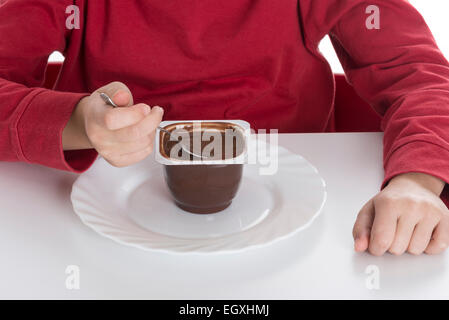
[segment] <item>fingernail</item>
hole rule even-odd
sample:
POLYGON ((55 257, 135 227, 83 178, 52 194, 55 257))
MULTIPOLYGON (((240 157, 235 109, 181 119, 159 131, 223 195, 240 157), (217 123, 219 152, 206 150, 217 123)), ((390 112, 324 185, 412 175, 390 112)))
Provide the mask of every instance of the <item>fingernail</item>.
POLYGON ((357 252, 363 251, 363 249, 361 243, 358 241, 357 240, 354 244, 354 250, 357 252))
POLYGON ((149 114, 151 112, 151 108, 149 106, 145 105, 143 109, 144 114, 145 116, 149 114))
POLYGON ((126 94, 127 93, 121 90, 119 90, 117 91, 113 94, 112 99, 114 99, 118 96, 122 94, 126 94))
POLYGON ((153 108, 155 111, 163 114, 164 113, 164 109, 159 106, 154 106, 153 108))

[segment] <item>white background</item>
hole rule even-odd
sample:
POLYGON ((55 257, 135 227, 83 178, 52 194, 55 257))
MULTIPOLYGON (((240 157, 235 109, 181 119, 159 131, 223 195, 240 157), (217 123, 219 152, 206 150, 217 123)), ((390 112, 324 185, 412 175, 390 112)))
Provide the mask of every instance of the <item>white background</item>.
MULTIPOLYGON (((447 32, 449 29, 449 0, 409 0, 418 10, 422 14, 433 33, 436 40, 440 48, 447 58, 449 57, 449 36, 447 32)), ((322 42, 320 46, 321 51, 330 63, 335 73, 344 73, 328 37, 326 37, 322 42)), ((50 61, 63 61, 63 57, 60 53, 55 53, 50 57, 50 61)))

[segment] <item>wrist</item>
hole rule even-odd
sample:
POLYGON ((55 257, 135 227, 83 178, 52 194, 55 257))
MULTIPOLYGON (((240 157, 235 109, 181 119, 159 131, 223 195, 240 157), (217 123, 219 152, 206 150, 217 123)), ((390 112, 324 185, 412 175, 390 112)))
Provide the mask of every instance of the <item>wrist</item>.
POLYGON ((444 188, 446 183, 442 180, 432 175, 423 173, 413 172, 409 172, 411 173, 407 173, 401 174, 396 176, 390 180, 389 185, 393 185, 407 183, 414 183, 419 185, 425 188, 438 196, 440 196, 444 188))
POLYGON ((70 118, 63 132, 63 150, 75 150, 88 149, 92 148, 92 146, 86 132, 85 125, 86 114, 88 102, 88 97, 83 97, 78 103, 74 109, 70 118))
POLYGON ((79 102, 75 108, 72 116, 73 116, 77 126, 85 133, 85 120, 87 116, 86 115, 88 108, 87 109, 89 98, 90 97, 83 97, 79 102))

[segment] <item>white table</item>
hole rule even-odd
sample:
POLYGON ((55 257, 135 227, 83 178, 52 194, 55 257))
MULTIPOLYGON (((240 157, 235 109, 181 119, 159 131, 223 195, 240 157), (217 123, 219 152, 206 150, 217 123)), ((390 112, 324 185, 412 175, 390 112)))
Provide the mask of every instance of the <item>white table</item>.
POLYGON ((309 229, 274 245, 237 254, 206 256, 182 256, 147 252, 118 244, 101 236, 82 224, 72 210, 69 195, 76 175, 36 166, 18 163, 0 163, 0 298, 77 299, 81 298, 188 299, 262 299, 349 298, 372 299, 407 298, 449 298, 449 255, 415 257, 410 255, 374 257, 367 254, 354 254, 351 232, 355 217, 362 204, 377 192, 382 179, 381 146, 382 135, 377 133, 355 134, 303 134, 281 135, 278 143, 304 156, 316 166, 327 182, 328 199, 323 213, 309 229), (80 290, 66 289, 67 265, 77 265, 80 269, 80 290), (379 289, 369 289, 366 282, 373 274, 365 271, 379 270, 379 289))

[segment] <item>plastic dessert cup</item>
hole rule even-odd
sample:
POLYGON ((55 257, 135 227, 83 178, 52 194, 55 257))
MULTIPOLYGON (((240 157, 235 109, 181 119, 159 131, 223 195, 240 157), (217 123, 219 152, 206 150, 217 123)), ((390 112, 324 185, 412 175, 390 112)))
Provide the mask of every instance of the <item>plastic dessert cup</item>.
POLYGON ((216 213, 225 209, 231 204, 238 191, 242 176, 243 166, 247 158, 247 149, 250 132, 250 127, 247 122, 240 120, 213 120, 209 121, 163 121, 160 126, 172 134, 158 131, 156 137, 156 160, 163 164, 165 180, 176 205, 180 208, 191 213, 204 214, 216 213), (182 151, 182 146, 187 146, 197 154, 203 154, 202 158, 195 157, 182 151))

